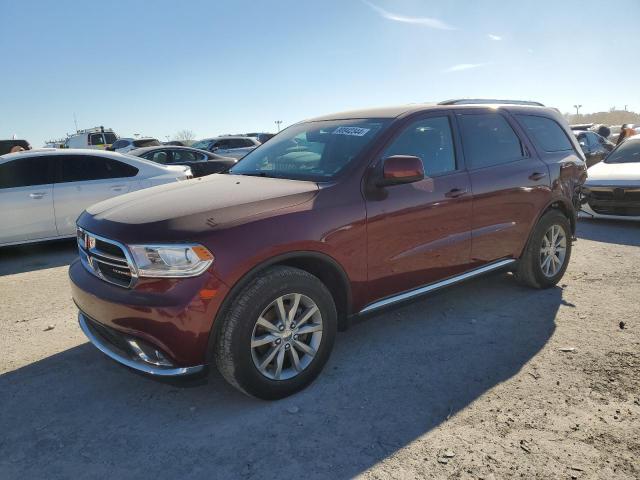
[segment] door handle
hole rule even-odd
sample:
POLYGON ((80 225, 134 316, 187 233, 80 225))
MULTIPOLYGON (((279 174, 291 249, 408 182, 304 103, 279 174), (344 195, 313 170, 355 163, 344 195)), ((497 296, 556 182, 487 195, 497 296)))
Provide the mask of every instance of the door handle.
POLYGON ((45 195, 45 193, 43 192, 35 192, 37 193, 33 193, 29 194, 30 198, 35 199, 42 199, 45 195))
POLYGON ((122 191, 125 186, 123 185, 113 185, 115 186, 111 186, 111 190, 114 191, 122 191))
POLYGON ((528 177, 528 178, 533 181, 538 181, 545 177, 546 177, 546 173, 542 173, 536 172, 532 174, 528 177))
POLYGON ((457 198, 467 193, 467 190, 465 189, 454 188, 446 193, 445 192, 445 197, 450 198, 457 198))

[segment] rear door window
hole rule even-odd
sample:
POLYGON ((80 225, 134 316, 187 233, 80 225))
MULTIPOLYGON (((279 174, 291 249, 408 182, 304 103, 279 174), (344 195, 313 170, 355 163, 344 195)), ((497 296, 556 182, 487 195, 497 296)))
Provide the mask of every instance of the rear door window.
POLYGON ((546 152, 556 152, 573 150, 573 146, 561 126, 555 121, 546 117, 530 115, 516 115, 517 119, 537 145, 538 145, 546 152))
POLYGON ((122 162, 108 158, 95 156, 73 155, 60 157, 60 163, 58 181, 60 183, 96 180, 132 177, 139 173, 137 168, 122 162))
POLYGON ((497 113, 489 113, 485 114, 458 114, 465 157, 471 168, 476 169, 510 162, 526 158, 524 147, 517 135, 504 117, 497 113))
POLYGON ((172 157, 170 152, 162 150, 156 151, 148 153, 143 157, 157 163, 164 164, 172 163, 172 157))
POLYGON ((50 156, 32 157, 28 157, 7 162, 0 164, 0 189, 35 186, 53 183, 53 173, 56 156, 50 156))
POLYGON ((193 162, 199 159, 193 152, 186 150, 173 150, 171 151, 173 158, 173 163, 186 162, 193 162))

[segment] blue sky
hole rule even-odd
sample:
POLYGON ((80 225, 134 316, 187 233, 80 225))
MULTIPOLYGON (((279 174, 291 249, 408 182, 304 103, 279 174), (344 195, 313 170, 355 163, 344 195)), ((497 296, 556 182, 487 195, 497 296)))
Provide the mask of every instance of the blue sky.
POLYGON ((0 45, 4 67, 0 76, 0 139, 16 134, 40 147, 47 138, 60 137, 74 130, 74 112, 81 128, 103 125, 126 137, 138 133, 163 139, 181 129, 192 129, 199 138, 226 133, 275 130, 274 120, 283 120, 283 127, 310 116, 361 107, 424 102, 460 97, 486 97, 535 99, 569 112, 575 103, 582 104, 584 113, 629 105, 630 110, 640 111, 640 95, 637 88, 640 66, 636 56, 640 1, 625 1, 623 14, 618 16, 621 3, 594 1, 530 1, 326 0, 112 1, 108 2, 0 0, 0 45))

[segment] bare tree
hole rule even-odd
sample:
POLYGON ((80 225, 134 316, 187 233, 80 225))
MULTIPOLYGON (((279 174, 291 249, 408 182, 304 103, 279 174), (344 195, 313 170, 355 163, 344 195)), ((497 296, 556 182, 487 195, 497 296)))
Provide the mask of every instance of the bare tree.
POLYGON ((174 135, 174 140, 181 141, 190 141, 195 139, 195 133, 191 130, 188 129, 184 129, 179 131, 174 135))

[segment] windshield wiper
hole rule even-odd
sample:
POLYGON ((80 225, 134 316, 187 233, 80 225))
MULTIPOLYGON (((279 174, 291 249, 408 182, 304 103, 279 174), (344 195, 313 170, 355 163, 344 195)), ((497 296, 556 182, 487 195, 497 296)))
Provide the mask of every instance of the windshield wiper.
POLYGON ((266 172, 261 171, 259 172, 243 172, 239 173, 233 172, 229 172, 235 175, 252 176, 270 178, 282 178, 277 176, 266 173, 266 172))

